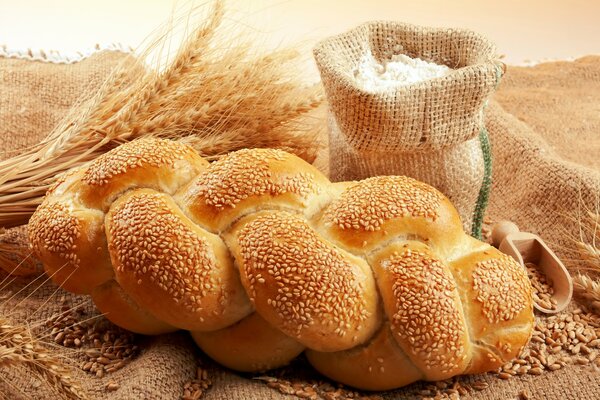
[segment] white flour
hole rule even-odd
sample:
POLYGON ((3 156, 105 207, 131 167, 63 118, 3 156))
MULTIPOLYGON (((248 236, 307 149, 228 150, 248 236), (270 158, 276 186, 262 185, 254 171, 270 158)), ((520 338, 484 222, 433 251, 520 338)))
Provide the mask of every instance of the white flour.
POLYGON ((412 58, 403 54, 394 55, 391 60, 382 64, 378 63, 370 52, 362 58, 358 67, 354 72, 354 78, 359 86, 363 89, 370 92, 375 92, 406 85, 421 81, 443 76, 452 71, 448 66, 432 63, 416 58, 412 58))

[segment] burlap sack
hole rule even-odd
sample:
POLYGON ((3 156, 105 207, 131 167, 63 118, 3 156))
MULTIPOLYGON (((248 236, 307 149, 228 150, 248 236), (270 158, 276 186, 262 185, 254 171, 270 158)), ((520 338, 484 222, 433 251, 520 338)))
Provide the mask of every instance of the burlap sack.
POLYGON ((498 84, 503 71, 503 65, 497 60, 494 46, 478 34, 465 30, 426 28, 394 22, 370 22, 341 35, 329 38, 317 45, 314 52, 330 106, 330 174, 333 181, 361 179, 377 175, 408 175, 435 186, 447 195, 457 207, 466 230, 478 237, 490 187, 491 164, 488 138, 483 122, 483 108, 489 96, 498 84), (395 54, 405 54, 456 69, 446 76, 376 93, 365 91, 353 80, 353 73, 366 53, 371 53, 378 62, 388 60, 395 54))
MULTIPOLYGON (((600 105, 600 56, 571 63, 549 64, 530 69, 510 69, 497 98, 507 108, 515 98, 530 93, 530 87, 545 86, 537 94, 522 102, 523 109, 516 110, 521 120, 531 115, 537 125, 535 131, 494 104, 489 108, 487 120, 497 161, 494 176, 495 180, 490 209, 494 216, 516 220, 523 228, 533 230, 547 238, 556 238, 562 226, 575 230, 562 215, 578 207, 580 189, 584 200, 593 203, 592 196, 600 190, 600 184, 595 184, 599 171, 591 168, 594 157, 585 157, 589 149, 598 149, 599 142, 592 140, 585 144, 571 144, 567 151, 558 145, 570 139, 571 132, 560 127, 579 126, 576 135, 598 140, 587 127, 597 127, 600 122, 600 113, 594 112, 600 105), (558 115, 562 125, 545 124, 542 115, 558 115), (561 94, 560 102, 540 101, 552 92, 561 94), (545 141, 547 132, 556 136, 549 142, 559 151, 554 151, 545 141), (585 118, 587 125, 577 125, 585 118), (581 160, 584 165, 567 160, 581 160)), ((207 368, 213 384, 202 399, 288 399, 294 397, 285 395, 248 375, 235 373, 215 365, 197 349, 186 332, 154 337, 135 336, 135 342, 140 348, 139 354, 124 368, 100 378, 80 370, 81 352, 52 344, 51 327, 44 323, 63 310, 62 296, 68 305, 83 304, 84 309, 79 318, 83 321, 94 316, 100 319, 88 297, 66 293, 42 277, 31 284, 31 278, 9 278, 0 270, 0 315, 7 317, 14 323, 29 326, 36 336, 49 343, 49 348, 73 366, 73 373, 92 399, 180 399, 185 382, 193 377, 199 359, 207 368), (119 383, 119 389, 113 392, 106 390, 107 382, 119 383)), ((84 61, 67 66, 20 60, 0 59, 0 101, 4 101, 9 85, 14 89, 11 99, 43 107, 43 114, 59 116, 61 112, 53 102, 63 98, 60 94, 61 87, 77 81, 88 69, 107 72, 122 55, 99 53, 84 61), (5 79, 9 71, 16 77, 20 70, 38 71, 30 77, 44 76, 36 90, 31 90, 25 81, 21 86, 5 79), (54 101, 40 101, 54 95, 54 101), (54 74, 55 70, 62 70, 65 74, 54 74)), ((490 375, 459 378, 464 382, 486 381, 490 388, 462 397, 468 399, 503 400, 516 397, 520 390, 526 389, 532 399, 600 399, 600 374, 589 367, 571 366, 555 372, 503 381, 490 375)), ((25 399, 42 400, 59 397, 57 393, 41 382, 27 368, 15 369, 0 369, 0 399, 25 399)), ((267 373, 271 376, 280 376, 304 384, 318 376, 300 359, 289 368, 267 373)), ((423 384, 419 383, 396 391, 380 394, 385 399, 419 399, 423 384)), ((6 130, 16 139, 9 145, 22 146, 17 127, 32 123, 41 111, 32 106, 20 115, 23 125, 17 124, 14 131, 6 130)), ((24 140, 38 140, 51 130, 50 123, 34 129, 24 140)), ((72 101, 88 89, 86 80, 81 78, 79 87, 73 86, 72 101)), ((2 118, 12 118, 4 112, 2 118)), ((10 102, 3 102, 6 108, 10 102)))

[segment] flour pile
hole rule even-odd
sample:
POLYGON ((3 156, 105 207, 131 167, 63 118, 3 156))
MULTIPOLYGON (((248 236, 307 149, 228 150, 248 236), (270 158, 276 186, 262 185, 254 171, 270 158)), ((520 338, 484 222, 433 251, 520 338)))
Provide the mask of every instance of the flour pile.
POLYGON ((383 91, 410 84, 443 76, 447 74, 452 70, 449 67, 429 62, 416 58, 412 58, 403 54, 394 55, 391 60, 380 63, 375 59, 371 53, 367 53, 360 61, 358 68, 354 72, 354 77, 359 87, 369 92, 376 92, 383 91))

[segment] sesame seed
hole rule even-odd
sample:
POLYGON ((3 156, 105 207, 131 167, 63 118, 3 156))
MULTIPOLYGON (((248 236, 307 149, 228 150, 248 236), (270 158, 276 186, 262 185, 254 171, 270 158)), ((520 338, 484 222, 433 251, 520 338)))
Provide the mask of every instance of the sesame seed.
POLYGON ((443 196, 434 188, 426 184, 405 176, 381 176, 366 179, 352 184, 342 193, 340 197, 332 202, 325 212, 325 220, 332 222, 341 229, 350 229, 368 231, 377 231, 381 229, 385 222, 394 218, 410 216, 434 220, 438 218, 438 210, 443 196))
POLYGON ((34 250, 38 254, 42 254, 42 249, 60 256, 66 260, 73 266, 78 266, 80 262, 79 258, 72 243, 74 239, 80 237, 81 233, 80 220, 70 212, 67 206, 61 203, 53 202, 44 202, 36 211, 31 218, 29 222, 29 236, 30 242, 34 250))
MULTIPOLYGON (((314 174, 307 172, 295 172, 290 168, 289 174, 273 174, 270 165, 274 162, 283 162, 292 156, 284 151, 273 149, 244 149, 226 155, 210 165, 207 169, 200 174, 194 182, 192 190, 187 196, 191 199, 200 199, 209 205, 218 209, 233 208, 242 201, 251 197, 268 194, 275 197, 284 193, 293 193, 305 199, 309 194, 319 193, 321 189, 316 185, 314 174)), ((198 200, 188 200, 193 203, 198 200)))
MULTIPOLYGON (((457 372, 458 364, 466 353, 467 328, 462 315, 462 308, 456 284, 449 269, 423 246, 423 251, 403 247, 401 252, 394 252, 391 257, 382 261, 380 266, 391 274, 390 282, 392 282, 391 290, 395 301, 392 308, 394 312, 391 322, 392 330, 401 343, 407 343, 405 350, 411 358, 421 360, 426 370, 436 370, 451 376, 457 372)), ((387 289, 380 285, 381 290, 387 289)))
POLYGON ((510 257, 506 255, 500 255, 499 258, 493 258, 477 263, 473 275, 473 287, 476 294, 476 300, 482 304, 483 313, 489 322, 494 323, 512 320, 531 303, 532 293, 531 285, 524 269, 510 257))
POLYGON ((134 193, 122 202, 117 204, 110 212, 107 225, 110 236, 109 248, 117 261, 115 268, 119 273, 133 273, 140 285, 145 277, 164 293, 168 293, 172 300, 191 313, 196 313, 201 317, 210 311, 203 306, 204 301, 219 303, 215 299, 223 294, 217 283, 215 275, 219 273, 214 257, 212 247, 201 237, 183 223, 180 216, 172 212, 172 204, 167 203, 168 196, 161 193, 145 191, 134 193), (160 251, 167 247, 169 251, 160 251))
POLYGON ((192 148, 179 142, 163 139, 148 138, 129 142, 122 145, 100 156, 90 163, 83 175, 83 181, 89 185, 98 186, 107 184, 113 177, 126 174, 133 169, 145 166, 152 166, 157 167, 165 165, 171 165, 177 160, 182 159, 187 155, 196 154, 192 148))
POLYGON ((280 320, 283 329, 288 335, 296 337, 301 336, 304 330, 311 330, 315 324, 330 330, 333 335, 343 338, 352 330, 352 334, 346 341, 351 345, 355 345, 353 339, 359 331, 361 339, 370 325, 364 323, 368 318, 373 318, 376 312, 375 306, 367 307, 364 280, 373 279, 371 275, 366 276, 334 247, 323 241, 304 219, 286 212, 268 212, 252 219, 238 232, 238 241, 241 247, 241 271, 249 286, 248 290, 254 298, 259 291, 269 291, 270 284, 278 284, 277 295, 266 300, 280 320), (265 281, 266 285, 257 286, 256 282, 265 281))

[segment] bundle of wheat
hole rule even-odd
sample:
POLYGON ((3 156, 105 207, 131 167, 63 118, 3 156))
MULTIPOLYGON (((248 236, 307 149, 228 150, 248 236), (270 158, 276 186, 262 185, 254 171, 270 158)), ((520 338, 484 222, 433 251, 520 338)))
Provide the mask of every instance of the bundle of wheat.
MULTIPOLYGON (((0 227, 8 228, 25 224, 40 203, 47 189, 64 172, 90 161, 119 144, 147 136, 153 136, 180 140, 190 144, 205 157, 214 158, 231 151, 249 147, 272 147, 292 152, 309 161, 313 160, 317 152, 318 120, 311 115, 323 103, 320 85, 306 86, 300 80, 298 52, 292 49, 258 52, 242 36, 237 26, 230 28, 223 25, 224 11, 223 1, 216 1, 205 22, 187 37, 180 49, 173 57, 160 57, 154 68, 147 67, 142 60, 148 60, 153 51, 162 54, 162 48, 167 47, 176 29, 170 26, 141 51, 139 57, 128 56, 95 93, 81 100, 55 129, 39 144, 0 162, 0 227)), ((34 273, 37 267, 27 247, 16 245, 9 236, 0 235, 0 268, 23 275, 34 273)))
POLYGON ((188 37, 173 59, 162 68, 146 68, 142 62, 150 52, 168 44, 168 35, 163 35, 152 42, 139 58, 128 57, 95 94, 79 104, 45 140, 23 153, 0 162, 0 227, 11 227, 26 223, 49 187, 61 173, 91 160, 119 144, 145 136, 153 136, 183 140, 192 145, 204 156, 213 157, 245 147, 274 147, 293 152, 308 160, 314 159, 316 131, 309 114, 323 102, 319 86, 304 87, 299 79, 296 50, 283 50, 259 54, 248 43, 222 26, 224 11, 222 0, 216 2, 206 21, 188 37))

